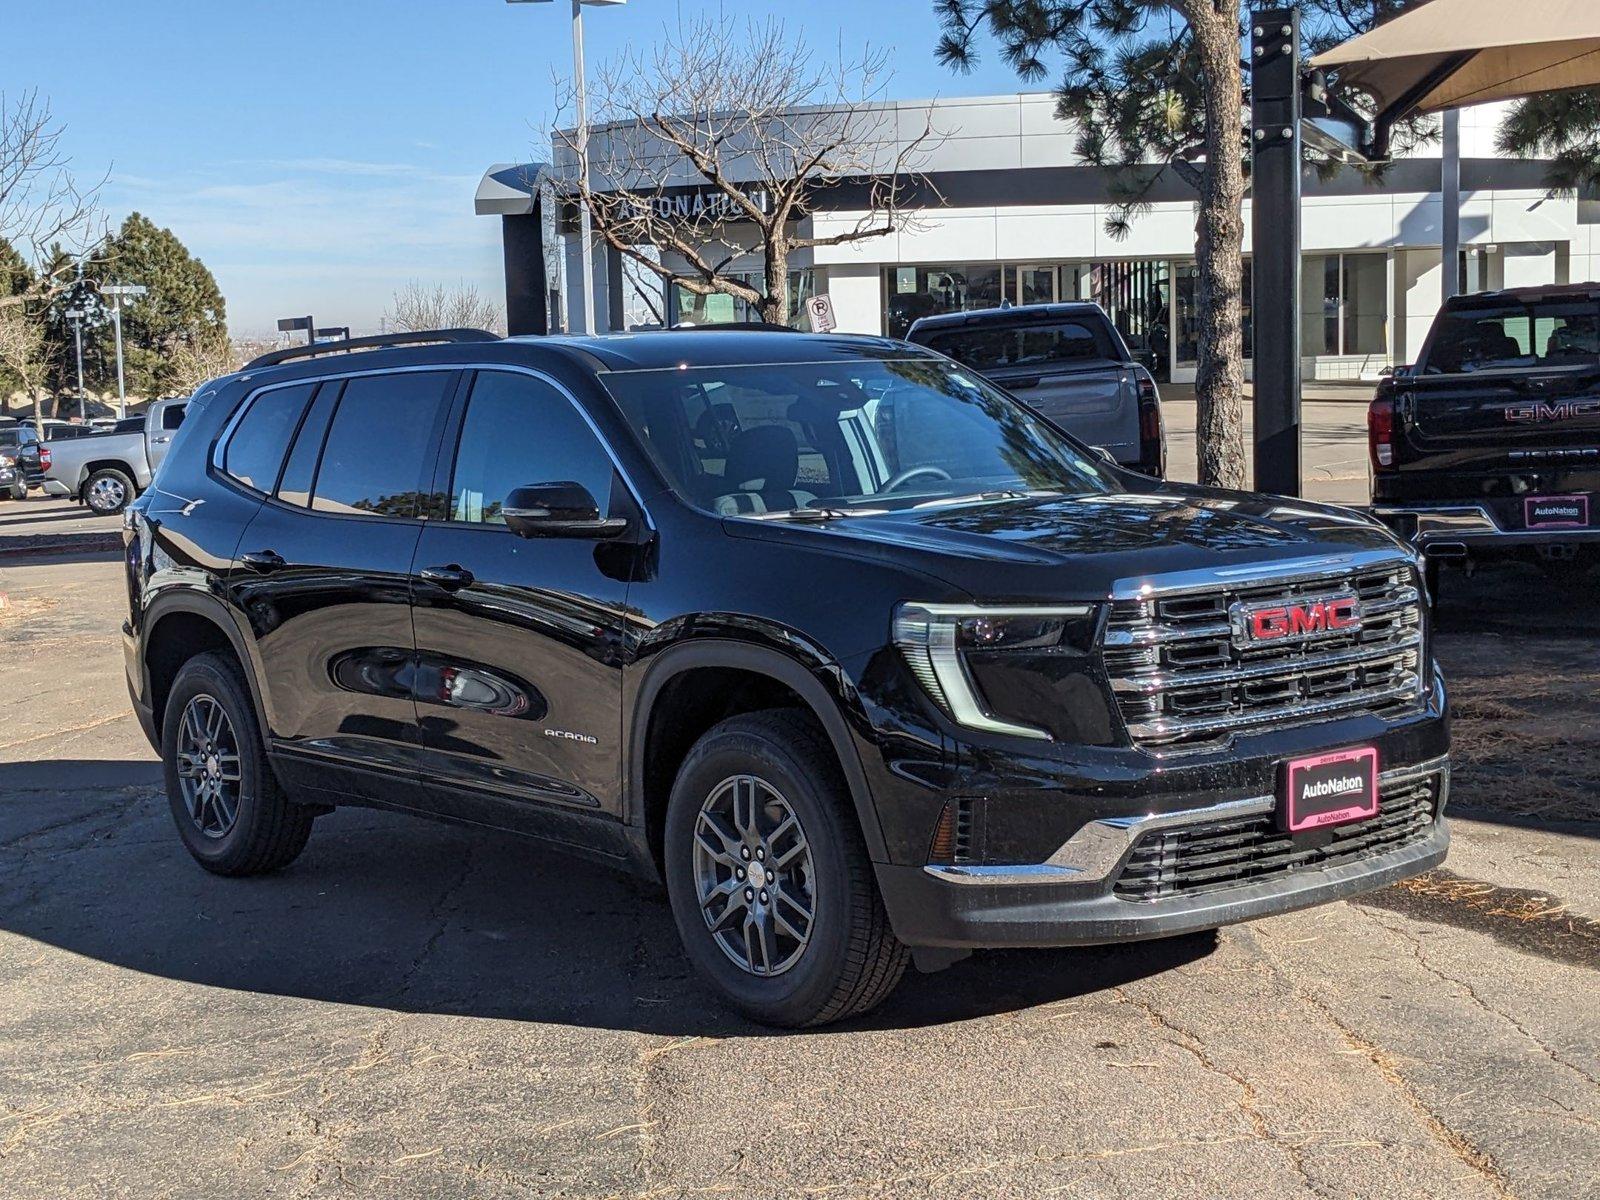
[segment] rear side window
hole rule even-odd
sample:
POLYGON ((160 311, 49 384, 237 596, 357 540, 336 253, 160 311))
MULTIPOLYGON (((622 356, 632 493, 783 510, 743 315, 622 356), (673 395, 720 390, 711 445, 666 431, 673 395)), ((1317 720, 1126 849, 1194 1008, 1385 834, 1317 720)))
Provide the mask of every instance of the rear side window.
POLYGON ((328 426, 341 389, 337 382, 324 385, 319 390, 307 416, 301 425, 278 485, 278 499, 303 508, 310 505, 311 491, 328 426))
POLYGON ((1423 369, 1425 373, 1458 373, 1549 366, 1593 365, 1600 360, 1600 307, 1591 301, 1552 300, 1548 302, 1459 309, 1441 314, 1423 369))
POLYGON ((162 411, 161 428, 167 430, 174 430, 180 427, 184 419, 187 405, 174 405, 162 411))
POLYGON ((572 481, 582 484, 595 498, 602 515, 607 512, 614 466, 602 444, 572 403, 552 387, 535 378, 504 372, 485 371, 476 375, 463 424, 452 476, 450 520, 474 523, 504 523, 500 510, 511 489, 528 485, 572 481))
POLYGON ((1120 360, 1106 331, 1090 321, 1061 321, 1044 324, 1008 327, 960 329, 930 334, 923 344, 975 370, 982 371, 1015 368, 1041 367, 1092 360, 1120 360))
POLYGON ((267 494, 274 490, 291 440, 315 388, 313 384, 264 390, 253 398, 226 445, 223 469, 228 475, 248 487, 267 494))
POLYGON ((430 475, 437 444, 437 425, 451 373, 429 371, 358 377, 347 381, 332 420, 313 488, 312 509, 322 512, 416 517, 426 474, 430 475))

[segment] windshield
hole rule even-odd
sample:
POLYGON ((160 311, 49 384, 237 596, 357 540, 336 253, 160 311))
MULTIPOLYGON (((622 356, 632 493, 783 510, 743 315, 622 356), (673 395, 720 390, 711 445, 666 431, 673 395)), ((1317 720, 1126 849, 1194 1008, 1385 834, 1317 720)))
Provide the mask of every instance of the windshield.
POLYGON ((1091 453, 956 363, 920 359, 722 367, 613 373, 602 377, 642 443, 680 497, 720 515, 798 514, 808 512, 877 510, 1001 499, 1010 495, 1107 493, 1120 490, 1112 475, 1095 463, 1091 453))

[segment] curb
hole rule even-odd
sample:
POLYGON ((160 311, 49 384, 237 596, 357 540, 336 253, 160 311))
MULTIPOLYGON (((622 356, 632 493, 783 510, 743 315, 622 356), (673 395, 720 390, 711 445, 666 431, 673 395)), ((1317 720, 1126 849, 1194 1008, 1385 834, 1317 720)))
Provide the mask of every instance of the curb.
POLYGON ((42 535, 0 537, 0 563, 14 558, 57 554, 114 551, 120 550, 123 544, 120 532, 105 531, 80 534, 42 535))

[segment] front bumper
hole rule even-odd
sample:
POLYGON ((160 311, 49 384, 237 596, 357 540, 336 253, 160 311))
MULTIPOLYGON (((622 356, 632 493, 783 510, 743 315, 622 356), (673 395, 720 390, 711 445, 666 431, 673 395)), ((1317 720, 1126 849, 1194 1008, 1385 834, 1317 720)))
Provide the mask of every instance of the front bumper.
POLYGON ((1372 516, 1421 553, 1439 556, 1459 555, 1472 550, 1513 550, 1557 543, 1600 545, 1600 527, 1509 529, 1502 526, 1488 509, 1478 503, 1409 505, 1380 502, 1371 507, 1372 516))
POLYGON ((1115 893, 1116 881, 1140 840, 1152 832, 1213 825, 1219 821, 1270 814, 1276 804, 1273 796, 1256 796, 1161 813, 1089 821, 1044 862, 1021 864, 878 866, 878 879, 898 938, 913 946, 962 948, 1059 946, 1128 941, 1181 934, 1303 908, 1369 891, 1433 868, 1445 858, 1449 837, 1444 812, 1448 799, 1449 761, 1438 759, 1382 773, 1385 789, 1437 776, 1437 805, 1432 823, 1420 837, 1369 856, 1321 867, 1290 868, 1231 886, 1149 900, 1124 898, 1115 893))

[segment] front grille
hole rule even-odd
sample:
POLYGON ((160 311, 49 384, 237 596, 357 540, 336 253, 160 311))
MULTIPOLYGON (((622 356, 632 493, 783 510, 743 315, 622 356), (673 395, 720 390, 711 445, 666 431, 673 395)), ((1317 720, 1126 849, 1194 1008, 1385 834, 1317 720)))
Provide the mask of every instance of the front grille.
POLYGON ((1357 712, 1398 714, 1421 707, 1425 679, 1421 601, 1414 568, 1405 559, 1316 574, 1285 581, 1239 581, 1113 600, 1102 646, 1103 662, 1133 744, 1161 752, 1196 750, 1222 744, 1235 733, 1262 726, 1284 727, 1357 712), (1231 617, 1237 607, 1308 601, 1337 595, 1356 596, 1361 628, 1257 644, 1238 645, 1231 617))
POLYGON ((1265 881, 1302 871, 1321 869, 1357 861, 1406 846, 1427 837, 1437 816, 1444 774, 1436 773, 1380 783, 1379 812, 1371 818, 1330 829, 1331 839, 1317 846, 1323 837, 1290 834, 1280 828, 1272 812, 1150 832, 1137 842, 1114 886, 1114 893, 1124 899, 1146 901, 1218 891, 1265 881))

